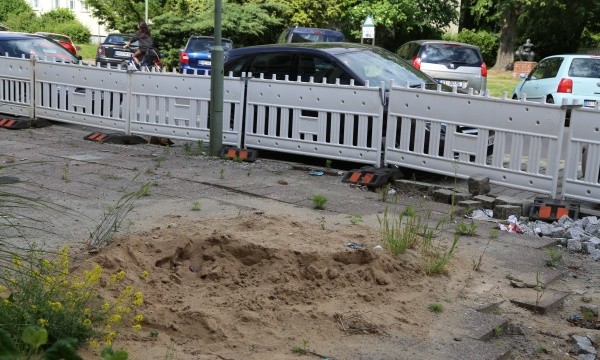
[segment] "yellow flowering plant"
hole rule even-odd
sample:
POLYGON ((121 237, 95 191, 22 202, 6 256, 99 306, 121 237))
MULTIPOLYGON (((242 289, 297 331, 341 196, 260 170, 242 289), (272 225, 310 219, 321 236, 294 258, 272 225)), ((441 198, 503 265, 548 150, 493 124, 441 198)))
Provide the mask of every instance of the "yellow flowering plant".
MULTIPOLYGON (((144 317, 136 311, 144 304, 142 293, 134 291, 133 287, 125 284, 127 280, 127 272, 120 270, 113 274, 104 275, 101 265, 93 265, 91 269, 83 270, 81 277, 70 273, 69 247, 64 246, 59 252, 55 260, 49 260, 37 251, 28 251, 26 257, 13 256, 12 265, 0 273, 0 328, 10 334, 17 347, 26 348, 27 344, 22 343, 18 335, 31 326, 42 327, 47 333, 49 343, 54 343, 60 339, 74 338, 80 343, 86 343, 93 347, 100 344, 111 347, 120 330, 136 331, 140 329, 144 317), (106 284, 118 293, 115 299, 102 299, 99 292, 101 284, 106 284)), ((143 277, 148 276, 147 271, 143 277)))

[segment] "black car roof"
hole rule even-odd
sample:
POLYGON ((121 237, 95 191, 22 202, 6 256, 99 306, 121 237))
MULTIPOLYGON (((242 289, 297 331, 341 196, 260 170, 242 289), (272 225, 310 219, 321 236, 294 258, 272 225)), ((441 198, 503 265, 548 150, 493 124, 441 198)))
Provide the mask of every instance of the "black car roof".
POLYGON ((338 42, 312 42, 308 43, 296 43, 274 44, 253 46, 234 49, 229 52, 229 57, 235 57, 248 54, 264 52, 268 52, 274 50, 287 51, 291 52, 303 50, 304 51, 316 53, 323 52, 334 55, 354 51, 359 51, 369 49, 373 49, 373 46, 365 44, 338 42))
POLYGON ((1 33, 0 31, 0 39, 9 40, 27 39, 36 38, 45 38, 44 36, 38 35, 25 33, 15 32, 6 32, 2 31, 1 33))

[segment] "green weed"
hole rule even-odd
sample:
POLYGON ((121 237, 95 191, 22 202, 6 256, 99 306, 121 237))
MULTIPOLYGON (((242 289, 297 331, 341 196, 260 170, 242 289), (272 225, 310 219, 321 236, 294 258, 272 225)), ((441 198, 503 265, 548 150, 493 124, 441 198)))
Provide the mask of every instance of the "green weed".
POLYGON ((427 258, 427 263, 425 271, 427 275, 431 275, 438 274, 445 272, 447 265, 454 256, 459 239, 459 237, 455 236, 452 243, 450 247, 447 251, 443 251, 438 248, 432 250, 427 258))
POLYGON ((196 200, 197 201, 193 201, 191 210, 194 211, 200 211, 201 209, 200 201, 196 200))
POLYGON ((444 310, 444 308, 442 304, 438 303, 430 303, 427 308, 432 312, 435 313, 442 313, 444 310))
POLYGON ((312 197, 313 204, 313 208, 318 210, 322 210, 325 208, 325 204, 326 204, 328 200, 324 195, 317 194, 312 197))
POLYGON ((309 345, 309 341, 305 339, 304 338, 303 343, 301 346, 295 346, 291 348, 292 353, 303 355, 309 354, 309 348, 308 350, 309 345))
POLYGON ((474 220, 471 220, 470 224, 468 225, 462 222, 456 224, 455 233, 459 235, 464 235, 471 236, 476 235, 477 231, 477 226, 474 220))
POLYGON ((352 225, 357 225, 363 221, 362 216, 363 215, 358 214, 356 215, 348 215, 349 220, 352 225))
POLYGON ((558 249, 557 249, 553 247, 545 249, 547 253, 549 257, 550 258, 546 261, 546 265, 549 267, 556 267, 561 260, 562 256, 558 250, 558 249))

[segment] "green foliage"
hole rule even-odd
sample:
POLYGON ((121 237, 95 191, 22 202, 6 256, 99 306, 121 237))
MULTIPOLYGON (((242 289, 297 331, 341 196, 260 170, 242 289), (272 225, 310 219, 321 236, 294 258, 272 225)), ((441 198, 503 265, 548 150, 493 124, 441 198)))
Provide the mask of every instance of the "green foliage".
POLYGON ((23 358, 22 354, 28 359, 34 355, 39 354, 46 360, 59 360, 63 359, 70 360, 79 360, 83 359, 76 353, 77 340, 72 338, 60 339, 45 350, 41 347, 47 344, 48 340, 48 334, 45 328, 34 326, 28 326, 24 328, 21 338, 25 348, 18 350, 8 332, 0 327, 0 359, 7 360, 18 360, 23 358))
POLYGON ((444 308, 442 304, 438 303, 430 303, 427 308, 432 312, 435 313, 440 313, 444 311, 444 308))
POLYGON ((444 251, 439 248, 435 248, 429 253, 428 260, 425 271, 426 275, 434 275, 444 273, 447 265, 454 256, 459 239, 459 237, 455 236, 452 243, 450 247, 447 251, 444 251))
POLYGON ((16 15, 25 14, 30 15, 34 15, 34 13, 27 1, 23 0, 2 0, 0 3, 0 22, 6 23, 8 19, 16 15))
POLYGON ((558 249, 554 247, 551 247, 546 249, 547 255, 548 253, 549 258, 546 262, 546 265, 550 267, 556 267, 562 258, 562 256, 558 250, 558 249))
POLYGON ((477 232, 477 226, 474 220, 471 220, 470 224, 468 225, 462 222, 460 222, 456 224, 455 233, 461 235, 465 235, 472 236, 476 234, 477 232))
POLYGON ((43 22, 56 23, 62 23, 76 20, 74 13, 70 10, 66 8, 58 8, 47 12, 41 15, 40 18, 43 22))
POLYGON ((314 195, 312 199, 313 203, 313 208, 319 210, 323 210, 328 200, 324 195, 317 194, 315 195, 314 195))
MULTIPOLYGON (((13 31, 29 32, 31 33, 40 31, 63 34, 70 36, 74 42, 80 42, 85 43, 89 42, 91 34, 89 29, 77 20, 75 16, 71 10, 64 8, 55 9, 45 13, 38 17, 29 6, 28 9, 22 9, 15 13, 9 13, 5 15, 5 19, 1 20, 13 31)), ((3 2, 0 2, 0 10, 3 6, 3 2)))
POLYGON ((442 38, 449 41, 455 41, 474 45, 479 47, 485 62, 488 67, 491 67, 495 64, 499 40, 498 35, 488 31, 480 30, 479 31, 464 29, 457 34, 445 33, 442 38))
POLYGON ((590 31, 590 29, 586 27, 583 32, 580 44, 580 50, 593 49, 597 51, 600 47, 600 32, 594 32, 590 31))
POLYGON ((342 14, 340 27, 349 38, 356 41, 360 39, 361 25, 369 13, 373 15, 376 28, 376 44, 385 48, 395 51, 400 45, 406 41, 421 37, 426 38, 439 38, 444 28, 457 19, 457 10, 458 2, 454 0, 422 0, 417 2, 410 0, 368 0, 364 1, 348 1, 342 9, 342 14))
POLYGON ((432 239, 437 228, 431 228, 429 225, 430 211, 424 215, 417 214, 416 210, 408 205, 403 211, 399 213, 397 217, 390 219, 388 215, 388 209, 386 208, 382 217, 378 217, 379 222, 383 229, 383 240, 387 248, 392 254, 397 255, 403 254, 409 249, 415 248, 421 243, 423 248, 430 249, 432 239))
MULTIPOLYGON (((77 21, 67 21, 69 22, 57 23, 47 23, 43 22, 43 24, 39 31, 52 32, 62 34, 69 35, 74 43, 87 43, 90 41, 91 33, 89 29, 84 25, 77 21)), ((95 58, 95 52, 94 55, 95 58)))
POLYGON ((363 215, 358 214, 356 215, 348 215, 349 220, 352 225, 357 225, 361 222, 363 221, 362 216, 363 215))

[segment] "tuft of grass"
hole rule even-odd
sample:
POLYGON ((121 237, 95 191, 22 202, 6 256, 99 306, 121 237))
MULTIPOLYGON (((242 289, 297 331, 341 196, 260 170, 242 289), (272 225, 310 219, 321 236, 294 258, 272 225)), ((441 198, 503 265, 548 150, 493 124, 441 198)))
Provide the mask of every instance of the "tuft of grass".
POLYGON ((292 347, 291 351, 296 354, 305 355, 309 354, 309 348, 308 350, 309 345, 309 341, 305 339, 304 339, 302 345, 292 347))
POLYGON ((323 210, 328 200, 324 195, 317 194, 315 195, 314 195, 312 199, 313 203, 313 208, 319 210, 323 210))
POLYGON ((452 243, 450 247, 447 251, 443 251, 438 248, 434 249, 428 257, 425 271, 427 275, 433 275, 443 273, 446 271, 446 266, 454 256, 459 239, 459 237, 455 236, 452 243))
POLYGON ((548 253, 549 258, 546 262, 547 267, 556 267, 561 260, 562 259, 562 255, 560 253, 557 248, 552 247, 546 249, 547 255, 548 253))
POLYGON ((349 220, 352 225, 356 225, 363 221, 362 216, 363 215, 358 214, 356 215, 348 215, 349 220))
POLYGON ((480 270, 482 264, 483 258, 491 241, 492 237, 490 237, 484 249, 477 262, 473 261, 473 270, 478 271, 480 270))
POLYGON ((194 211, 200 211, 201 209, 200 201, 198 200, 192 202, 192 206, 191 210, 194 211))
POLYGON ((415 248, 420 242, 427 251, 431 246, 433 237, 436 229, 429 227, 430 212, 423 216, 418 215, 415 209, 408 205, 403 211, 398 214, 397 218, 389 218, 388 209, 386 208, 382 217, 378 216, 379 222, 383 229, 384 242, 387 248, 392 254, 397 255, 403 254, 409 249, 415 248))
POLYGON ((88 250, 96 249, 105 246, 111 242, 115 233, 120 229, 127 215, 134 207, 134 202, 142 196, 146 196, 149 192, 149 188, 150 184, 146 184, 136 191, 122 196, 114 207, 109 207, 103 214, 102 219, 90 234, 87 243, 88 250))
POLYGON ((462 222, 456 224, 455 233, 459 235, 464 235, 471 236, 476 235, 477 231, 477 226, 474 220, 471 220, 470 224, 466 224, 462 222))
POLYGON ((432 312, 435 313, 442 313, 444 310, 444 308, 442 304, 438 303, 430 303, 427 308, 432 312))

